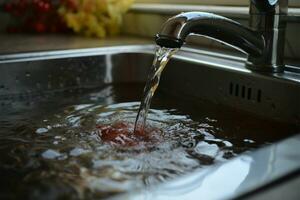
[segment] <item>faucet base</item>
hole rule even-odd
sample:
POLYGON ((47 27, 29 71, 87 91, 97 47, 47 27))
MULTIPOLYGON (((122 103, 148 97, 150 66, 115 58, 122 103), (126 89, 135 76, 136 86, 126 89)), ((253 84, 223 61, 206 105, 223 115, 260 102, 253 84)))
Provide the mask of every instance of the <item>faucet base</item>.
POLYGON ((262 64, 260 65, 254 64, 250 62, 247 61, 245 65, 246 68, 250 70, 255 72, 272 73, 280 73, 284 72, 284 65, 266 65, 262 64))

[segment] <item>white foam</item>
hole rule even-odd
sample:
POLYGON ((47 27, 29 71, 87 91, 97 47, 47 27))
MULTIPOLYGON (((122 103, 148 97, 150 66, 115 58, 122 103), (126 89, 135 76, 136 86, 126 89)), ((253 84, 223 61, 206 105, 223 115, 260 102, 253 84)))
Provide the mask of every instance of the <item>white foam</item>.
POLYGON ((61 154, 57 151, 50 149, 46 150, 46 151, 42 153, 42 157, 46 159, 55 159, 61 156, 61 154))
POLYGON ((195 148, 195 152, 200 154, 209 156, 214 158, 215 157, 216 157, 219 151, 219 147, 215 144, 210 144, 206 142, 199 142, 195 148))
POLYGON ((70 151, 70 155, 75 157, 78 156, 82 155, 83 154, 91 152, 88 150, 76 147, 77 148, 75 148, 70 151))
POLYGON ((37 134, 43 134, 48 132, 48 129, 46 128, 38 128, 36 131, 37 134))

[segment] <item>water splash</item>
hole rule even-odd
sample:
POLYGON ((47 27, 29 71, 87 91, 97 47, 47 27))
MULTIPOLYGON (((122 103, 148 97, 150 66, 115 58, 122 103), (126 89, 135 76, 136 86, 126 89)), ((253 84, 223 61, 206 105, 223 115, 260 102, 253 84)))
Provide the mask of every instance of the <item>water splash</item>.
POLYGON ((178 51, 178 49, 161 47, 158 46, 156 51, 154 60, 148 76, 147 82, 145 87, 143 96, 139 110, 136 119, 135 123, 134 132, 138 131, 136 130, 142 131, 145 129, 147 116, 150 106, 152 98, 159 84, 160 80, 161 74, 171 57, 173 55, 178 51))

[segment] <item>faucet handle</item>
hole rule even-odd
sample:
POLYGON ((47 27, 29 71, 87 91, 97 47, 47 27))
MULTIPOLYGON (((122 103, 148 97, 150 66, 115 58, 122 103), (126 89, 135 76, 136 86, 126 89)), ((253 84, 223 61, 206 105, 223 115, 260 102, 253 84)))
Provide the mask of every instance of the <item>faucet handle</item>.
POLYGON ((284 15, 282 14, 287 14, 288 8, 288 0, 251 0, 250 5, 250 14, 256 14, 260 15, 265 14, 269 14, 273 15, 275 14, 279 14, 284 15))

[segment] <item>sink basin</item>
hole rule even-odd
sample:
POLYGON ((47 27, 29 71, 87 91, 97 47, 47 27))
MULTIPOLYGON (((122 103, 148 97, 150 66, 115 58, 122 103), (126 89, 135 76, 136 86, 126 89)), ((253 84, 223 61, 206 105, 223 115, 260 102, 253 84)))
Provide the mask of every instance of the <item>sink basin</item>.
MULTIPOLYGON (((166 182, 160 185, 131 192, 114 198, 122 198, 139 199, 143 198, 158 199, 168 199, 171 195, 173 199, 193 199, 202 197, 206 199, 228 199, 243 196, 300 170, 300 137, 298 133, 300 122, 300 107, 296 106, 300 101, 300 74, 295 73, 292 66, 287 66, 284 74, 261 74, 252 72, 244 67, 245 59, 224 54, 186 48, 182 48, 171 60, 163 73, 158 93, 170 96, 177 100, 176 106, 180 107, 181 102, 201 102, 201 105, 209 105, 207 109, 213 108, 213 113, 223 112, 229 108, 230 112, 245 113, 251 125, 252 117, 256 118, 255 127, 266 126, 270 121, 282 128, 279 135, 272 134, 260 136, 264 138, 274 138, 273 143, 243 154, 224 163, 217 164, 207 168, 196 170, 191 173, 166 182)), ((3 120, 12 113, 25 112, 30 116, 29 107, 32 112, 44 112, 42 103, 31 103, 36 101, 45 102, 49 105, 48 100, 55 104, 57 98, 64 105, 75 103, 77 99, 67 98, 71 94, 83 94, 87 91, 95 91, 113 84, 119 84, 144 83, 153 58, 154 46, 150 45, 131 45, 100 48, 5 55, 0 56, 0 106, 3 111, 0 115, 3 120)), ((125 94, 121 91, 114 98, 120 97, 120 101, 138 101, 140 96, 125 94)), ((107 98, 105 92, 100 94, 104 104, 110 104, 112 100, 107 98)), ((232 124, 240 123, 239 119, 226 119, 226 115, 222 114, 223 119, 232 124)), ((195 109, 193 112, 202 112, 195 109)))

